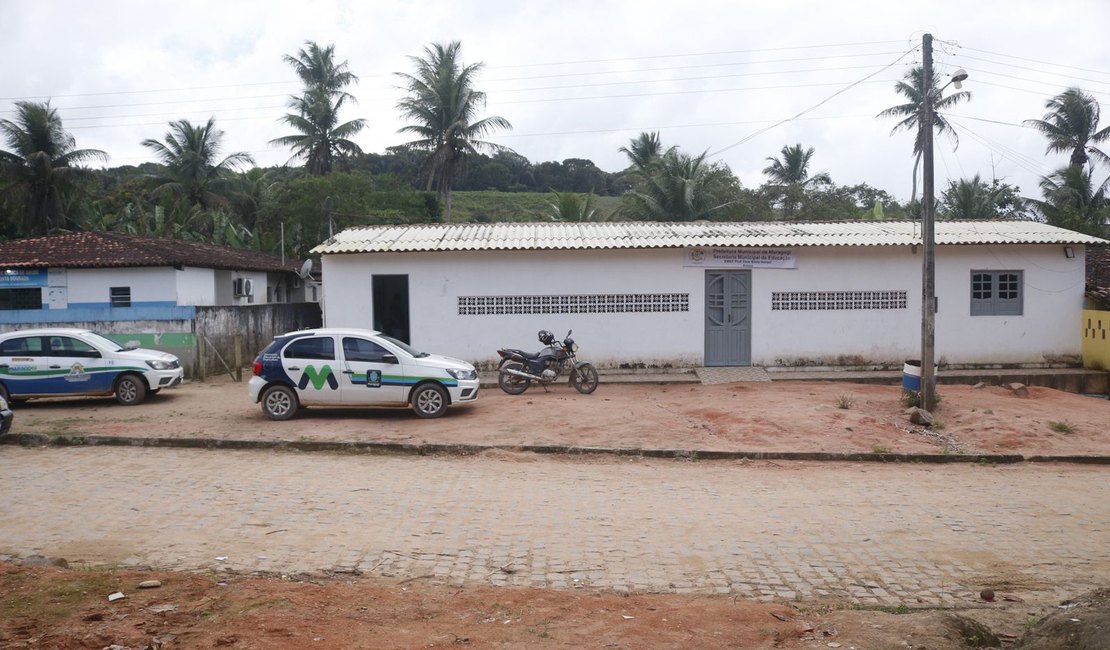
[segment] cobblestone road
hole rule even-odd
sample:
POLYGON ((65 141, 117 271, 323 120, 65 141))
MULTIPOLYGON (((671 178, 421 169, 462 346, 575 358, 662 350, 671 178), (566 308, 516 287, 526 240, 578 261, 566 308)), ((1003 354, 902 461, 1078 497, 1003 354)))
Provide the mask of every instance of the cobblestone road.
POLYGON ((762 599, 805 599, 828 596, 873 604, 942 604, 970 600, 984 587, 1046 601, 1110 581, 1110 469, 1072 465, 1009 466, 679 462, 601 459, 427 458, 126 448, 25 449, 0 445, 0 554, 61 556, 71 561, 188 569, 215 567, 283 572, 355 571, 377 576, 565 588, 588 587, 614 590, 727 593, 762 599))

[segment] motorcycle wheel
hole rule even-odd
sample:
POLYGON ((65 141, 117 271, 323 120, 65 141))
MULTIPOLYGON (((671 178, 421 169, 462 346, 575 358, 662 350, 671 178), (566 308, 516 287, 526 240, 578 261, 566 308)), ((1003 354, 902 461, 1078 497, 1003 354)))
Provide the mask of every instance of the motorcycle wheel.
POLYGON ((500 371, 498 375, 498 386, 506 393, 512 395, 517 395, 521 394, 527 390, 531 383, 530 379, 525 378, 509 374, 505 370, 512 370, 523 371, 523 366, 518 362, 508 362, 500 365, 500 371))
POLYGON ((589 363, 585 363, 573 370, 570 377, 570 383, 577 391, 583 394, 590 394, 597 388, 599 381, 599 375, 595 368, 589 363))

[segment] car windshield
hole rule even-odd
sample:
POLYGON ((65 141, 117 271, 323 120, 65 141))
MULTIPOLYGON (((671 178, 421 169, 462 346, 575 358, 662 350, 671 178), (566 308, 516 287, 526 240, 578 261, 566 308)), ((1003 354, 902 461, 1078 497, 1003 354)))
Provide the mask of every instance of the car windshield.
POLYGON ((135 349, 125 347, 118 343, 104 336, 94 332, 89 332, 84 335, 86 339, 91 340, 92 342, 117 352, 124 351, 128 349, 135 349))
POLYGON ((399 340, 389 336, 384 335, 380 335, 380 338, 400 348, 407 353, 416 358, 421 358, 429 356, 429 353, 419 351, 407 344, 399 340))

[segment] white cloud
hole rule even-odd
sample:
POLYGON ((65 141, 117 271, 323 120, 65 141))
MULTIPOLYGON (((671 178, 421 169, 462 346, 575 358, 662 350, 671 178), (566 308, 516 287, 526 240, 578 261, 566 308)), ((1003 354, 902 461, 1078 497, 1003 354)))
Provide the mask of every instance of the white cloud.
MULTIPOLYGON (((589 158, 614 171, 626 163, 617 150, 641 129, 661 129, 664 142, 695 152, 719 149, 814 105, 917 45, 926 29, 937 37, 937 70, 969 69, 973 101, 953 111, 956 120, 974 134, 962 134, 958 151, 939 138, 937 161, 938 188, 948 176, 997 175, 1035 195, 1037 176, 1063 164, 1064 157, 1045 158, 1043 138, 1027 129, 973 120, 979 118, 1011 123, 1042 116, 1044 100, 1069 85, 1080 85, 1110 105, 1110 46, 1104 36, 1110 5, 1098 0, 1046 3, 1027 0, 968 3, 945 0, 925 5, 898 2, 584 2, 347 2, 340 0, 257 2, 94 2, 43 0, 6 0, 0 3, 0 97, 51 96, 81 146, 107 150, 116 164, 136 164, 150 158, 139 142, 164 134, 166 121, 180 118, 201 121, 214 114, 227 135, 227 150, 249 150, 263 165, 284 163, 289 152, 271 149, 266 142, 282 134, 283 97, 299 87, 281 55, 295 52, 306 40, 332 44, 363 81, 353 90, 360 102, 346 115, 370 120, 359 144, 371 152, 405 141, 394 105, 400 95, 391 73, 410 69, 409 57, 433 41, 462 40, 465 59, 488 65, 478 86, 489 94, 489 113, 503 115, 515 125, 512 136, 497 139, 535 161, 589 158), (876 45, 828 48, 813 46, 872 42, 876 45)), ((872 117, 900 100, 891 85, 920 54, 848 91, 801 119, 778 127, 720 155, 749 187, 760 184, 765 158, 796 142, 817 148, 814 165, 844 184, 865 182, 907 199, 912 165, 909 134, 888 135, 893 122, 872 117)))

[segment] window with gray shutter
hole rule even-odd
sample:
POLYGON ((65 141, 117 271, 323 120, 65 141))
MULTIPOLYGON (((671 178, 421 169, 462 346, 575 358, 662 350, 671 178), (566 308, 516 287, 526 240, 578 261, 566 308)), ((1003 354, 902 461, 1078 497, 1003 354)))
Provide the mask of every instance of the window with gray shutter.
POLYGON ((110 287, 110 303, 111 307, 131 307, 131 291, 130 287, 110 287))
POLYGON ((971 316, 1000 315, 1023 315, 1023 271, 994 271, 972 270, 971 275, 971 316))

